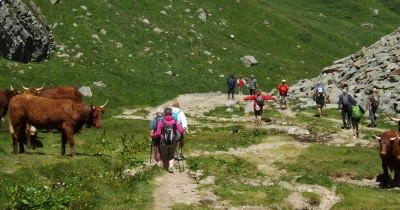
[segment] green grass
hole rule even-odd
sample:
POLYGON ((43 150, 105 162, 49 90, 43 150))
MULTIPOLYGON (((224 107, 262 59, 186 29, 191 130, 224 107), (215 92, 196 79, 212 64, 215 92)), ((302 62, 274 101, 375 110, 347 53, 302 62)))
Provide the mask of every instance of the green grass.
POLYGON ((344 176, 359 180, 364 178, 371 179, 375 178, 381 171, 380 160, 379 155, 376 149, 353 147, 337 147, 315 144, 308 148, 299 155, 296 162, 287 164, 278 163, 282 169, 285 169, 292 173, 302 175, 297 181, 308 184, 317 184, 330 187, 333 183, 331 179, 333 177, 340 177, 344 176))
POLYGON ((235 126, 224 127, 210 128, 194 128, 196 134, 192 134, 185 136, 186 142, 185 146, 185 150, 189 152, 193 150, 220 151, 226 151, 230 148, 247 147, 251 145, 259 143, 262 141, 266 134, 273 133, 270 131, 259 129, 254 129, 248 130, 239 124, 235 126))
POLYGON ((318 74, 322 68, 330 64, 334 60, 358 51, 363 46, 367 46, 397 28, 399 16, 395 1, 354 1, 322 1, 318 0, 282 1, 270 1, 252 0, 237 2, 230 0, 213 1, 207 0, 190 4, 182 1, 167 3, 153 0, 145 1, 113 1, 107 0, 84 2, 74 0, 53 5, 47 0, 34 0, 51 25, 58 24, 53 30, 57 46, 65 45, 64 52, 57 48, 48 62, 23 64, 0 59, 0 85, 7 88, 11 82, 15 87, 20 85, 31 86, 88 85, 92 87, 94 98, 84 100, 100 104, 106 99, 111 99, 110 107, 138 107, 144 105, 156 105, 182 93, 217 91, 226 91, 226 79, 218 75, 241 74, 247 77, 251 74, 255 74, 262 88, 267 90, 275 87, 282 77, 292 84, 301 78, 311 78, 318 74), (239 58, 248 54, 254 55, 260 63, 256 66, 247 69, 239 58), (197 11, 201 7, 209 14, 206 22, 199 20, 197 11), (92 82, 101 80, 106 84, 107 88, 96 88, 92 82), (359 25, 368 21, 374 24, 373 29, 364 29, 359 25), (58 58, 56 52, 69 54, 69 58, 58 58), (158 34, 152 31, 156 27, 163 29, 166 33, 158 34), (81 58, 74 58, 78 52, 84 53, 81 58), (264 23, 265 19, 272 23, 268 28, 264 23), (91 37, 93 33, 99 36, 99 41, 91 37), (372 13, 375 8, 379 10, 379 16, 372 13), (174 76, 169 76, 165 72, 174 71, 174 76), (143 23, 143 19, 149 19, 150 25, 143 23), (230 34, 235 34, 235 39, 228 38, 230 34), (168 15, 159 14, 163 9, 168 15), (100 34, 101 29, 105 30, 107 34, 100 34), (184 9, 190 9, 191 13, 186 13, 184 9), (212 55, 206 55, 203 51, 208 51, 212 55), (81 9, 83 4, 88 10, 81 9), (73 23, 79 25, 74 28, 73 23))
POLYGON ((220 106, 208 112, 204 113, 205 116, 221 117, 226 118, 230 118, 239 116, 240 117, 245 115, 244 109, 242 105, 240 106, 220 106))

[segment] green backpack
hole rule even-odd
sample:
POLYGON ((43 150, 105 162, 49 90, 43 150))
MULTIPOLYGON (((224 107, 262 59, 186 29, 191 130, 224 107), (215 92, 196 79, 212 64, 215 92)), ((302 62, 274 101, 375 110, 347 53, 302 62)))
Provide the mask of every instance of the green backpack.
POLYGON ((360 120, 362 116, 361 110, 360 110, 359 106, 352 106, 352 118, 356 120, 360 120))

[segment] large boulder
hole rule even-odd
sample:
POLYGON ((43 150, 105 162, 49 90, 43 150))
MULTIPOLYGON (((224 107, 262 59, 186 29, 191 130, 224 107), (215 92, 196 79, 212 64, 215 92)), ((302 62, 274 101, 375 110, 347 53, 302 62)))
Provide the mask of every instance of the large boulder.
POLYGON ((52 32, 50 27, 47 23, 45 19, 41 14, 39 9, 30 0, 28 4, 23 3, 28 1, 15 0, 11 1, 0 1, 0 56, 9 59, 23 62, 40 61, 48 59, 51 52, 54 47, 54 41, 52 32))

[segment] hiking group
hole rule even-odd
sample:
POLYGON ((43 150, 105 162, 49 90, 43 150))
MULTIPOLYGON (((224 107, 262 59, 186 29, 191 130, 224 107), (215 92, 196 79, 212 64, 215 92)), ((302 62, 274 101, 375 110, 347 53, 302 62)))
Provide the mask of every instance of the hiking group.
POLYGON ((151 145, 155 147, 150 149, 150 165, 151 165, 152 154, 151 153, 154 152, 154 159, 157 166, 163 167, 171 173, 174 173, 176 170, 174 166, 175 160, 179 161, 184 159, 183 151, 184 141, 184 134, 188 134, 188 129, 186 117, 184 113, 180 108, 179 101, 174 101, 170 108, 166 108, 162 111, 163 110, 156 110, 156 115, 154 119, 150 121, 150 131, 151 145))
POLYGON ((231 99, 232 99, 233 101, 236 88, 237 85, 238 89, 238 95, 243 95, 243 90, 245 86, 247 86, 249 90, 249 94, 251 95, 255 95, 256 94, 256 90, 258 86, 258 83, 254 75, 251 75, 249 80, 248 78, 248 80, 241 75, 240 74, 237 80, 233 74, 229 76, 228 80, 227 78, 228 96, 228 100, 231 99))

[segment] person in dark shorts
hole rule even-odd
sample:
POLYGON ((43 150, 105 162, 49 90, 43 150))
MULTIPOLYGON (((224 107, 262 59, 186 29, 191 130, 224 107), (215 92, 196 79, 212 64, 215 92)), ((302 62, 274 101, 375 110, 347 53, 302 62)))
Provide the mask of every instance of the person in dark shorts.
POLYGON ((256 91, 256 95, 250 95, 245 97, 244 100, 247 101, 253 100, 254 101, 253 106, 257 125, 259 125, 261 124, 261 120, 264 104, 265 104, 264 101, 269 100, 274 100, 275 102, 275 98, 269 95, 263 94, 262 95, 262 91, 260 89, 256 91))
POLYGON ((234 99, 234 95, 236 86, 236 82, 237 82, 234 76, 235 75, 230 75, 230 76, 227 81, 228 91, 228 100, 231 94, 232 99, 234 99))
POLYGON ((317 83, 315 87, 314 93, 313 96, 316 103, 318 115, 320 117, 322 117, 322 114, 323 108, 325 104, 325 100, 326 94, 324 86, 322 83, 317 83))
POLYGON ((356 103, 358 102, 354 100, 352 104, 352 109, 351 107, 352 115, 352 120, 353 136, 359 137, 359 124, 365 112, 365 109, 361 106, 356 103))

